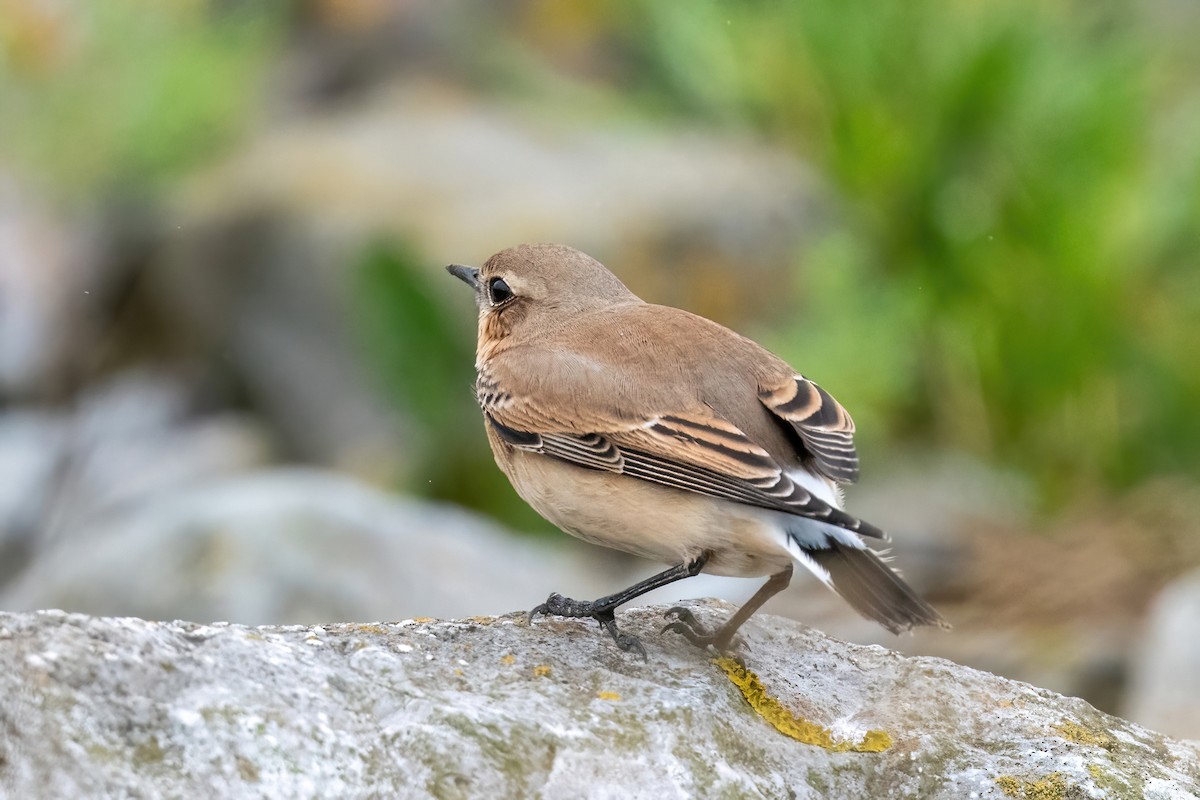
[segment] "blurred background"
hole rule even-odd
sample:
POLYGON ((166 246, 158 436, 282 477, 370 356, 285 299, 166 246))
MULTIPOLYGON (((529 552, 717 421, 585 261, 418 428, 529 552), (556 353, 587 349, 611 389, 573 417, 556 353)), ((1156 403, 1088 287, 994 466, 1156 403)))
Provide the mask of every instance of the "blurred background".
MULTIPOLYGON (((659 570, 659 566, 581 544, 554 530, 521 504, 492 462, 472 395, 475 312, 469 293, 441 270, 525 241, 567 242, 604 261, 644 298, 705 314, 761 341, 834 393, 857 418, 864 471, 849 508, 894 532, 896 564, 957 628, 893 639, 802 576, 769 607, 842 638, 946 657, 1083 698, 1167 733, 1200 738, 1200 49, 1200 6, 1189 2, 769 2, 308 0, 304 2, 0 0, 0 606, 258 624, 476 615, 533 607, 551 591, 591 599, 659 570)), ((654 595, 748 598, 757 582, 699 577, 654 595)))

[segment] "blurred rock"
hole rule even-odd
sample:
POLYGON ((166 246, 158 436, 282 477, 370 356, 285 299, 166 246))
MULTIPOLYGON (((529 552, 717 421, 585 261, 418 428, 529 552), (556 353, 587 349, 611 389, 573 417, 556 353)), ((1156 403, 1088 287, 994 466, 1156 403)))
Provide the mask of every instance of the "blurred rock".
POLYGON ((78 531, 112 510, 159 493, 214 477, 237 473, 263 464, 271 451, 258 426, 243 416, 228 412, 196 417, 189 407, 191 396, 187 381, 148 371, 125 372, 95 386, 79 398, 72 413, 59 417, 63 448, 52 488, 53 502, 43 522, 39 547, 59 539, 72 540, 78 531))
POLYGON ((407 465, 401 417, 382 397, 364 365, 354 326, 356 311, 349 296, 353 281, 348 262, 354 254, 331 244, 314 221, 276 217, 185 222, 168 247, 164 268, 147 276, 148 292, 159 306, 173 310, 174 335, 194 362, 208 365, 211 380, 229 380, 219 373, 230 373, 288 456, 383 480, 395 478, 407 465))
MULTIPOLYGON (((210 221, 280 216, 297 220, 311 233, 355 239, 383 232, 397 233, 433 257, 431 268, 454 261, 473 264, 502 248, 526 241, 562 241, 592 253, 618 271, 647 262, 648 251, 682 248, 696 256, 695 272, 722 266, 725 293, 753 292, 769 301, 778 291, 728 280, 729 273, 773 272, 791 261, 800 237, 810 229, 816 189, 804 165, 787 153, 751 139, 633 122, 598 128, 587 119, 551 121, 534 109, 522 112, 453 85, 405 78, 384 85, 355 103, 266 131, 240 154, 198 179, 180 203, 180 220, 185 227, 210 221)), ((635 285, 651 279, 667 293, 655 295, 659 302, 675 302, 704 286, 681 286, 668 275, 626 275, 635 285)))
POLYGON ((56 474, 64 451, 66 433, 61 420, 48 413, 32 411, 14 411, 0 414, 0 587, 23 566, 35 544, 36 535, 45 521, 54 492, 56 474))
MULTIPOLYGON (((849 645, 778 617, 758 616, 744 628, 750 647, 745 663, 715 662, 673 635, 660 635, 663 607, 619 614, 623 629, 644 639, 650 661, 621 652, 593 624, 547 619, 528 627, 514 617, 261 628, 98 618, 54 612, 0 615, 0 792, 10 797, 497 798, 737 797, 816 798, 1135 798, 1177 800, 1200 799, 1200 753, 1194 747, 1100 712, 1083 702, 937 659, 905 657, 881 648, 849 645)), ((694 613, 710 627, 732 609, 696 604, 694 613)))
POLYGON ((72 349, 91 334, 91 318, 84 312, 94 304, 95 262, 87 257, 89 239, 77 226, 55 216, 37 200, 29 189, 0 171, 0 402, 6 397, 26 398, 45 395, 56 390, 68 365, 82 355, 72 349))
POLYGON ((569 589, 581 597, 600 596, 618 587, 590 562, 592 554, 578 549, 567 555, 532 540, 517 538, 469 512, 420 501, 398 499, 336 475, 314 471, 280 470, 209 482, 193 481, 172 491, 163 490, 78 524, 63 544, 43 554, 0 597, 0 608, 19 610, 53 607, 96 614, 131 615, 157 619, 231 620, 246 623, 309 623, 336 620, 397 619, 406 616, 463 616, 533 607, 553 589, 569 589))
POLYGON ((1135 652, 1129 690, 1123 709, 1130 718, 1175 736, 1200 739, 1200 570, 1177 580, 1163 590, 1152 606, 1141 646, 1135 652))
POLYGON ((189 407, 190 393, 186 382, 160 373, 138 371, 119 374, 84 393, 72 410, 13 410, 0 413, 0 586, 21 570, 36 553, 61 543, 67 550, 77 545, 73 536, 114 511, 149 496, 198 481, 240 472, 262 464, 271 450, 258 427, 243 416, 227 412, 196 417, 189 407))
POLYGON ((955 627, 950 633, 926 628, 896 638, 857 614, 799 570, 791 588, 770 601, 766 609, 804 622, 845 640, 879 644, 915 655, 937 656, 1082 698, 1110 713, 1126 709, 1123 698, 1139 635, 1141 611, 1153 586, 1161 584, 1166 561, 1181 565, 1195 563, 1195 521, 1196 497, 1177 485, 1166 491, 1147 486, 1112 504, 1064 510, 1059 518, 1034 522, 1029 487, 1013 476, 962 456, 910 457, 881 465, 848 493, 848 508, 892 533, 891 562, 955 627), (1132 541, 1143 543, 1134 556, 1128 550, 1132 541))

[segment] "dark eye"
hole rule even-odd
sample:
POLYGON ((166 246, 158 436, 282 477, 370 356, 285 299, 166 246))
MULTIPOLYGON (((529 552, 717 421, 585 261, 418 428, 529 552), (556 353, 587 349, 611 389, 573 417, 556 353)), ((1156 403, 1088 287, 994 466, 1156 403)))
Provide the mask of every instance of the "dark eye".
POLYGON ((488 289, 491 302, 495 305, 501 304, 509 300, 514 296, 512 291, 506 282, 501 277, 493 277, 488 283, 488 289))

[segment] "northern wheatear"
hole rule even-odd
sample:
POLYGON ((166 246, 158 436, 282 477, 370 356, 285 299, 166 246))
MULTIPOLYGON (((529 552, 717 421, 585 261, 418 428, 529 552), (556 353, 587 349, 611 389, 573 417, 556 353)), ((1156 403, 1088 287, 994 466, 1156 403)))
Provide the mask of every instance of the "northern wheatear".
POLYGON ((856 481, 859 471, 852 418, 830 394, 758 344, 714 322, 679 309, 646 303, 596 260, 565 245, 521 245, 493 255, 480 269, 452 264, 447 270, 474 288, 479 311, 476 394, 495 459, 520 496, 549 521, 581 539, 670 564, 670 569, 615 594, 588 603, 553 594, 531 613, 596 618, 622 649, 646 654, 638 639, 618 630, 613 609, 643 593, 700 572, 739 577, 770 576, 761 589, 716 632, 706 631, 685 609, 672 609, 680 619, 667 626, 697 644, 729 649, 739 626, 788 582, 798 561, 861 613, 894 633, 920 625, 947 626, 938 613, 915 594, 866 542, 885 538, 881 530, 843 511, 839 484, 856 481))

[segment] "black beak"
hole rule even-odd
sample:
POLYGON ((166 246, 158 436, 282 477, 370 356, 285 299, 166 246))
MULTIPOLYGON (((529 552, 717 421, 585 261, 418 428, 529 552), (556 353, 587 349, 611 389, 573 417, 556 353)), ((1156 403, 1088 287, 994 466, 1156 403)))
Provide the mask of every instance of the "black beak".
POLYGON ((451 274, 466 283, 474 290, 478 290, 480 273, 478 269, 460 264, 447 265, 446 270, 451 274))

